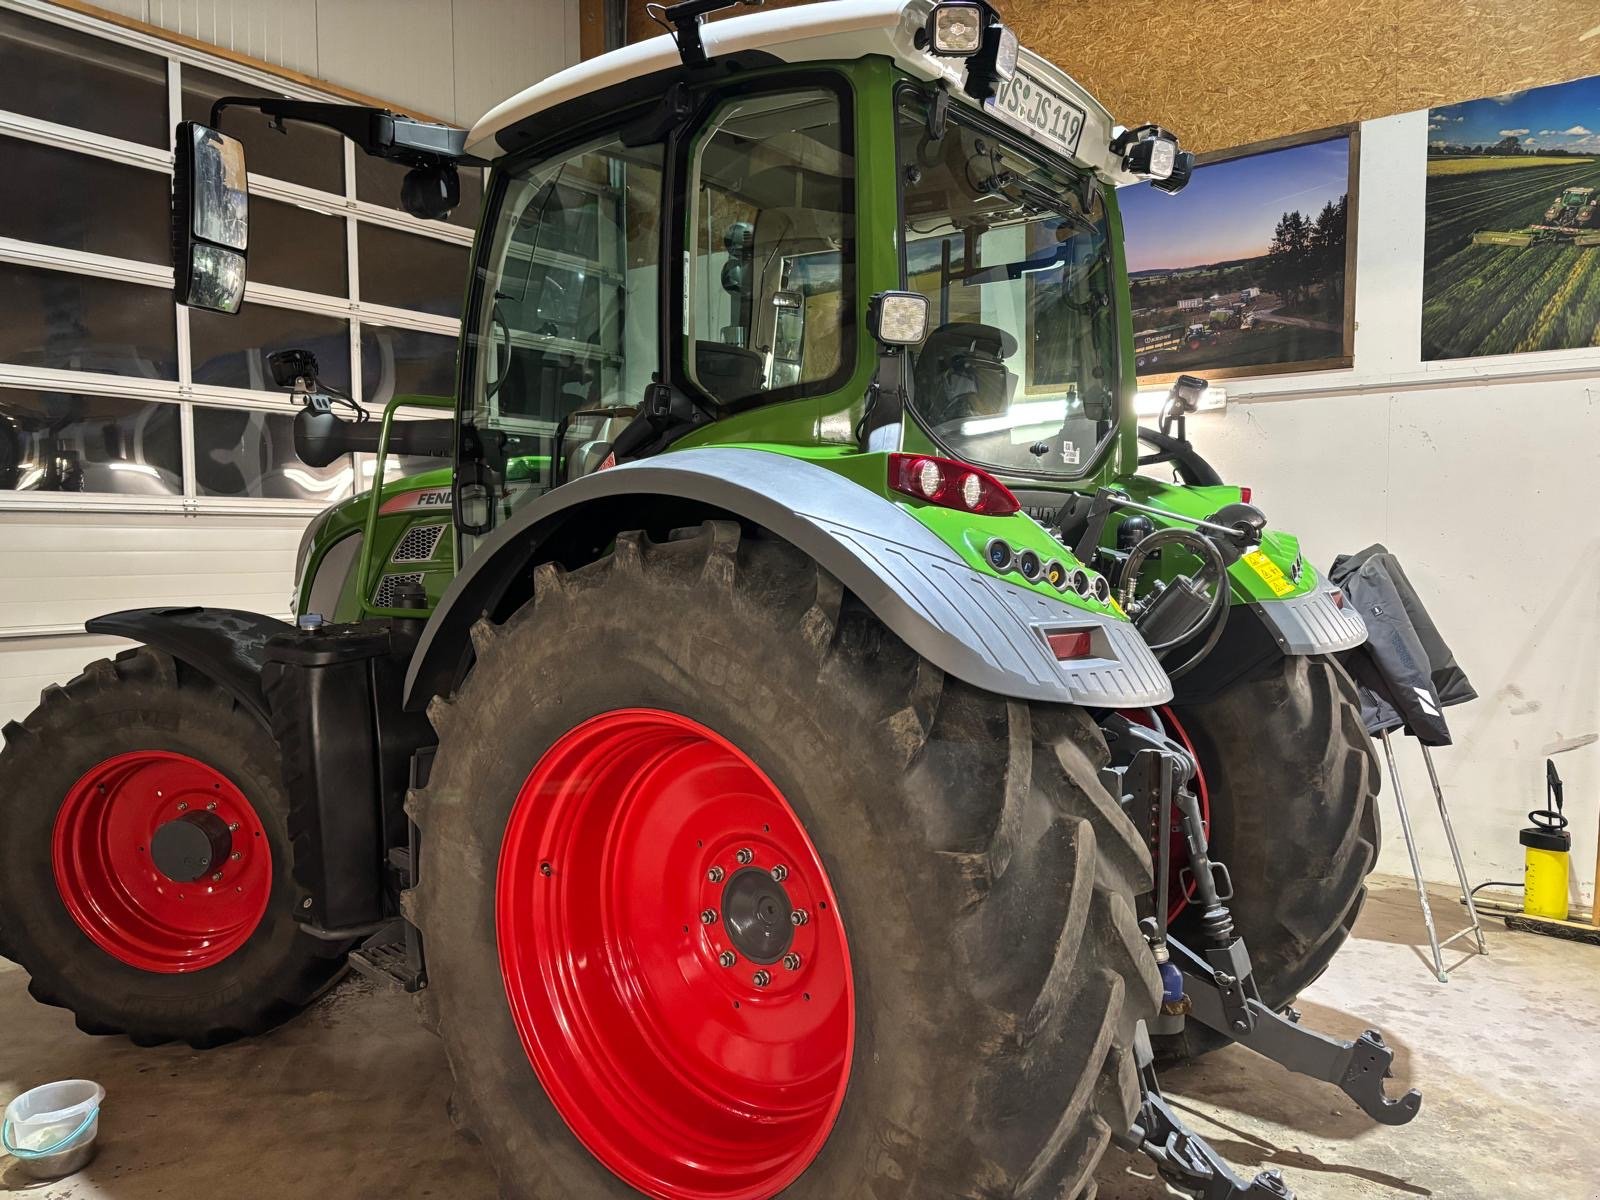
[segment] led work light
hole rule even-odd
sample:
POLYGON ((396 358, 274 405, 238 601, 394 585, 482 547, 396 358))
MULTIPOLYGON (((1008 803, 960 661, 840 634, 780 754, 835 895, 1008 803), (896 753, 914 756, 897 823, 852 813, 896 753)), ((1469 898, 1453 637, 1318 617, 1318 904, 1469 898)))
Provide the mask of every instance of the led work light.
POLYGON ((868 310, 868 328, 874 339, 886 346, 919 346, 927 336, 929 321, 929 300, 921 293, 888 291, 879 293, 872 297, 868 310))

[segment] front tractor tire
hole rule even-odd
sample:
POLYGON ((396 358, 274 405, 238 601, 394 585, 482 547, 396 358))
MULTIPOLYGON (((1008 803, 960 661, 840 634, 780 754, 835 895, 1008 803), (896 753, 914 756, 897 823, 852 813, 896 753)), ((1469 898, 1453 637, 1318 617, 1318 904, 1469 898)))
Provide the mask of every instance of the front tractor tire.
POLYGON ((158 651, 141 647, 92 664, 69 684, 45 688, 38 708, 22 722, 6 724, 0 759, 0 951, 27 970, 35 999, 71 1010, 80 1029, 93 1034, 125 1034, 142 1046, 182 1040, 199 1049, 270 1029, 308 1005, 343 970, 342 954, 308 936, 291 917, 300 894, 292 878, 287 803, 272 734, 225 691, 158 651))
MULTIPOLYGON (((1350 934, 1366 896, 1366 878, 1374 867, 1380 838, 1376 802, 1380 780, 1374 748, 1362 722, 1356 686, 1336 660, 1326 656, 1286 656, 1266 673, 1237 683, 1207 703, 1177 708, 1176 716, 1193 747, 1209 793, 1211 855, 1228 866, 1235 892, 1228 903, 1237 930, 1249 946, 1254 978, 1264 1003, 1280 1012, 1322 973, 1350 934)), ((1191 1021, 1183 1034, 1158 1040, 1163 1060, 1194 1058, 1229 1043, 1222 1035, 1191 1021)), ((1198 945, 1197 910, 1192 904, 1174 923, 1174 933, 1191 946, 1198 945)))
POLYGON ((423 1013, 443 1039, 456 1080, 455 1118, 484 1148, 514 1200, 651 1196, 660 1200, 1010 1197, 1055 1200, 1093 1194, 1092 1173, 1111 1134, 1127 1130, 1140 1100, 1132 1055, 1136 1023, 1155 1013, 1160 981, 1135 923, 1134 896, 1151 886, 1148 850, 1097 777, 1105 743, 1082 710, 1008 701, 958 683, 919 658, 810 561, 789 545, 716 522, 660 540, 623 533, 605 558, 576 570, 539 566, 533 600, 500 625, 479 622, 474 667, 456 696, 429 709, 441 740, 428 783, 409 802, 421 834, 420 885, 406 896, 408 913, 424 932, 428 970, 423 1013))

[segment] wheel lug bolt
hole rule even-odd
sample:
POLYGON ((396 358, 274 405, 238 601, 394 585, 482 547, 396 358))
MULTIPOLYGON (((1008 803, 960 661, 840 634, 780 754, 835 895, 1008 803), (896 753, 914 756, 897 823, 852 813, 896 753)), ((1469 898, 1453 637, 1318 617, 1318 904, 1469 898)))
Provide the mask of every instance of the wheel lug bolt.
POLYGON ((773 868, 771 872, 772 877, 775 881, 780 883, 786 880, 789 874, 788 868, 782 865, 778 865, 773 868))
POLYGON ((711 909, 706 909, 701 913, 700 917, 701 923, 708 926, 716 923, 718 916, 715 910, 711 909))
POLYGON ((725 969, 733 967, 737 961, 736 955, 731 951, 723 951, 720 955, 718 960, 720 965, 725 969))
POLYGON ((239 822, 233 822, 229 824, 228 828, 230 832, 237 831, 239 828, 239 822))
POLYGON ((764 970, 759 970, 754 973, 752 980, 753 984, 758 988, 764 988, 768 986, 771 981, 770 974, 764 970))
POLYGON ((230 860, 235 861, 240 860, 242 856, 240 852, 234 850, 230 855, 230 860))
POLYGON ((712 866, 706 875, 710 883, 719 883, 725 878, 725 871, 719 866, 712 866))
POLYGON ((218 807, 217 803, 214 801, 207 804, 207 811, 214 811, 218 807))
POLYGON ((211 876, 213 882, 220 882, 222 879, 222 875, 219 871, 211 876))
POLYGON ((809 923, 810 917, 808 912, 803 909, 795 909, 791 914, 791 924, 797 927, 803 926, 809 923))
POLYGON ((742 865, 749 865, 753 860, 753 851, 747 848, 741 848, 736 855, 736 860, 742 865))
POLYGON ((791 952, 785 955, 783 960, 783 964, 788 971, 795 971, 799 969, 801 965, 801 959, 799 955, 791 952))
POLYGON ((188 806, 187 802, 179 802, 176 807, 179 812, 187 810, 188 806))

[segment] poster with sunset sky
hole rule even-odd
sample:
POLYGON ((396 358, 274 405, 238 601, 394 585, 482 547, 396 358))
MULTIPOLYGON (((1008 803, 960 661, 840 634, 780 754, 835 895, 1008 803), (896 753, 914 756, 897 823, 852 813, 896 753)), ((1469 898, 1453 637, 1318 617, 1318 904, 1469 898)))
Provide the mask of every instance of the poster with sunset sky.
POLYGON ((1351 137, 1343 134, 1302 144, 1231 157, 1199 167, 1187 189, 1173 196, 1140 184, 1117 193, 1124 219, 1134 321, 1136 365, 1140 376, 1198 373, 1218 376, 1315 369, 1347 364, 1350 344, 1346 301, 1352 168, 1351 137))
POLYGON ((1591 78, 1429 110, 1423 293, 1422 358, 1429 360, 1544 351, 1600 345, 1600 78, 1591 78))

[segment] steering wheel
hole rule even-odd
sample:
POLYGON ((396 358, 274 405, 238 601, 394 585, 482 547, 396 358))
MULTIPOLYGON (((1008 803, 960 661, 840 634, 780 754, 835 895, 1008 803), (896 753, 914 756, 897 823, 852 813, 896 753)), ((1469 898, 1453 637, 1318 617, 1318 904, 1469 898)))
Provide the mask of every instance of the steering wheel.
POLYGON ((1229 610, 1229 593, 1226 562, 1214 543, 1197 532, 1185 529, 1167 528, 1157 530, 1141 540, 1132 548, 1122 566, 1118 582, 1118 602, 1137 625, 1141 616, 1151 611, 1157 600, 1157 594, 1138 599, 1137 591, 1143 567, 1152 556, 1167 546, 1182 547, 1202 559, 1200 571, 1186 577, 1190 586, 1209 593, 1206 611, 1178 633, 1149 647, 1159 656, 1189 642, 1209 627, 1210 633, 1203 645, 1179 667, 1166 670, 1169 678, 1177 678, 1191 670, 1212 651, 1225 628, 1229 610))
POLYGON ((1140 426, 1138 430, 1138 441, 1155 448, 1156 453, 1140 456, 1138 462, 1141 467, 1171 462, 1182 483, 1193 486, 1218 486, 1224 482, 1213 467, 1200 456, 1188 442, 1151 428, 1140 426))

